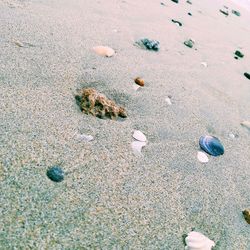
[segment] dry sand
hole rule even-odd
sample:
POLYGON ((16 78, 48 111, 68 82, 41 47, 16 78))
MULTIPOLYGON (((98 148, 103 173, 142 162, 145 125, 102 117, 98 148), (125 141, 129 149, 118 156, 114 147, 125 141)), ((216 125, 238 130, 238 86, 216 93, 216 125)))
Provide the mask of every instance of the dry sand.
POLYGON ((241 121, 250 119, 250 81, 243 76, 243 72, 250 71, 250 14, 230 1, 193 0, 193 6, 182 0, 178 4, 165 0, 165 6, 158 1, 132 0, 81 0, 61 1, 31 0, 1 0, 0 5, 0 145, 0 212, 0 249, 157 249, 178 250, 183 249, 182 235, 194 228, 216 242, 215 249, 228 250, 250 250, 250 228, 243 218, 241 211, 250 206, 250 158, 249 131, 239 125, 241 121), (74 99, 76 88, 92 86, 126 107, 130 116, 123 122, 98 119, 81 113, 74 99), (225 146, 225 154, 220 157, 209 157, 209 162, 205 165, 198 162, 196 158, 199 136, 209 134, 219 137, 225 146), (143 157, 136 157, 131 151, 132 133, 134 129, 139 129, 147 136, 148 144, 143 150, 143 157), (46 168, 59 163, 68 174, 62 183, 54 183, 46 177, 46 168), (145 51, 132 45, 136 40, 144 37, 159 40, 161 48, 159 52, 145 51), (91 49, 97 45, 108 45, 118 52, 111 58, 98 57, 91 49), (241 11, 241 18, 231 14, 227 17, 218 11, 223 5, 241 11), (142 76, 146 82, 145 86, 136 92, 133 88, 133 77, 142 76), (76 141, 77 132, 93 135, 95 140, 89 143, 76 141), (183 42, 190 38, 194 38, 197 50, 184 47, 183 42), (234 60, 233 52, 239 48, 246 56, 240 60, 234 60), (172 105, 168 106, 164 100, 168 95, 172 96, 172 105), (182 22, 183 26, 179 27, 171 22, 172 18, 182 22), (20 47, 12 41, 21 41, 25 47, 20 47), (229 138, 230 133, 238 135, 234 140, 229 138), (201 62, 207 62, 208 67, 201 66, 201 62))

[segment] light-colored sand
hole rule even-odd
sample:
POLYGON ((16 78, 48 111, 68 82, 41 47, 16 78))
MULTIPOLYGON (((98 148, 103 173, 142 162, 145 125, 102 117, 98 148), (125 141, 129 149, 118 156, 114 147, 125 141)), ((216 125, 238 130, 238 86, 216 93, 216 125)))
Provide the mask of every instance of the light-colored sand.
POLYGON ((240 125, 241 120, 250 120, 250 81, 243 76, 243 72, 250 71, 250 14, 227 1, 193 0, 193 6, 181 0, 179 4, 164 0, 165 6, 156 1, 111 0, 31 1, 5 0, 0 2, 0 158, 0 188, 0 249, 161 249, 178 250, 183 249, 182 235, 194 228, 216 242, 216 249, 227 250, 250 250, 250 226, 244 221, 241 211, 250 206, 250 155, 249 132, 240 125), (92 86, 126 107, 130 116, 123 122, 104 120, 82 114, 75 102, 74 96, 76 89, 85 86, 92 86), (198 139, 203 134, 211 134, 220 138, 225 147, 225 154, 217 158, 209 157, 209 162, 204 165, 197 161, 198 139), (131 147, 133 129, 139 129, 147 136, 148 144, 143 150, 144 157, 134 157, 131 147), (46 168, 59 163, 68 174, 63 182, 54 184, 46 176, 46 168), (139 49, 133 45, 134 41, 144 37, 159 40, 161 48, 157 53, 139 49), (112 58, 100 57, 93 53, 92 47, 98 45, 111 46, 118 53, 112 58), (218 11, 223 5, 240 10, 241 18, 231 14, 226 17, 218 11), (133 88, 133 77, 142 76, 146 82, 145 87, 136 92, 133 88), (78 142, 75 133, 91 134, 96 139, 91 142, 78 142), (184 47, 183 41, 190 38, 195 40, 197 50, 184 47), (235 60, 233 54, 236 49, 240 49, 246 56, 241 60, 235 60), (17 46, 12 40, 29 43, 35 45, 27 48, 17 46), (184 23, 180 28, 171 22, 172 17, 184 23), (165 101, 168 95, 172 96, 172 105, 168 106, 165 101), (229 133, 237 134, 238 138, 230 139, 229 133), (207 62, 208 67, 201 66, 201 62, 207 62), (194 16, 187 16, 188 11, 194 16))

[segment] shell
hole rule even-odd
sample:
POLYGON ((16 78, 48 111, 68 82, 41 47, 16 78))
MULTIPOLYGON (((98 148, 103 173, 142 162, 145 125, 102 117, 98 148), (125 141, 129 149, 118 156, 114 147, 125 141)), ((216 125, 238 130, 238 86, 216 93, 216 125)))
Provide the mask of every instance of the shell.
POLYGON ((245 219, 248 224, 250 224, 250 209, 247 209, 242 212, 245 219))
POLYGON ((197 154, 197 158, 200 162, 205 163, 207 163, 209 160, 207 156, 204 152, 198 151, 197 154))
POLYGON ((93 48, 93 49, 96 53, 97 54, 102 56, 111 57, 115 54, 115 51, 111 48, 107 46, 96 46, 94 47, 93 48))
POLYGON ((95 139, 94 138, 94 137, 90 135, 82 134, 77 134, 76 137, 77 140, 80 141, 84 141, 89 142, 95 139))
POLYGON ((191 39, 184 41, 184 43, 187 47, 192 48, 193 48, 195 41, 191 39))
POLYGON ((146 142, 137 141, 133 141, 131 144, 131 146, 133 150, 133 151, 136 155, 140 155, 141 153, 142 148, 146 145, 146 142))
POLYGON ((250 74, 246 72, 245 71, 244 75, 246 78, 250 80, 250 74))
POLYGON ((201 136, 199 140, 199 144, 201 148, 202 149, 209 154, 213 156, 217 156, 225 154, 224 153, 224 148, 222 144, 221 143, 218 138, 211 136, 201 136))
POLYGON ((201 62, 201 65, 205 67, 207 67, 208 66, 206 62, 201 62))
POLYGON ((250 121, 244 121, 240 123, 242 124, 241 125, 249 130, 250 130, 250 121))
POLYGON ((165 100, 166 101, 168 105, 172 105, 171 99, 168 97, 166 97, 165 100))
POLYGON ((143 38, 145 39, 141 39, 135 42, 136 45, 144 49, 152 50, 157 51, 160 49, 159 43, 160 45, 159 41, 155 40, 151 40, 147 38, 143 38))
POLYGON ((56 182, 60 182, 64 180, 64 171, 60 168, 62 167, 56 166, 54 166, 50 168, 47 171, 47 177, 53 181, 56 182))
POLYGON ((134 82, 140 86, 144 86, 144 80, 142 78, 138 77, 134 79, 134 82))
POLYGON ((137 130, 135 130, 133 134, 133 138, 137 140, 138 141, 142 142, 146 142, 147 141, 146 137, 141 131, 137 130))
POLYGON ((215 246, 215 242, 211 240, 204 235, 198 232, 193 231, 188 234, 188 235, 185 239, 186 246, 185 249, 188 250, 210 250, 215 246))

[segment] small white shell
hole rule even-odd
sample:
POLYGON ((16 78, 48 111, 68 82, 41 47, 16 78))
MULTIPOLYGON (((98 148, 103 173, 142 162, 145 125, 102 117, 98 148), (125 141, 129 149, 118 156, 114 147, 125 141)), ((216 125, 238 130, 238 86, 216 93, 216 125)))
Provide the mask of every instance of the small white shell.
POLYGON ((147 141, 146 137, 141 131, 137 130, 135 130, 133 134, 133 138, 137 140, 137 141, 146 142, 147 141))
POLYGON ((201 62, 201 65, 205 67, 207 67, 208 66, 206 62, 201 62))
POLYGON ((133 150, 134 154, 138 155, 142 154, 141 153, 142 148, 146 145, 146 142, 137 141, 133 141, 131 144, 131 146, 133 150))
POLYGON ((230 139, 235 139, 235 135, 232 133, 230 133, 229 136, 230 139))
POLYGON ((211 240, 204 235, 198 232, 193 231, 188 234, 188 235, 185 239, 186 245, 185 249, 188 250, 211 250, 215 245, 214 241, 211 240))
POLYGON ((95 139, 94 138, 94 137, 90 135, 82 134, 77 134, 76 137, 77 140, 80 141, 84 141, 89 142, 95 139))
POLYGON ((168 105, 172 105, 171 99, 168 97, 164 100, 166 101, 168 105))
POLYGON ((97 54, 102 56, 111 57, 115 54, 115 51, 111 48, 107 46, 95 46, 97 47, 93 47, 93 49, 96 53, 97 54))
POLYGON ((241 125, 250 130, 250 121, 244 121, 240 123, 242 124, 241 125))
POLYGON ((133 88, 136 92, 140 87, 140 86, 136 84, 133 84, 133 88))
POLYGON ((200 162, 205 163, 207 163, 209 160, 207 156, 204 152, 198 151, 197 154, 197 158, 200 162))

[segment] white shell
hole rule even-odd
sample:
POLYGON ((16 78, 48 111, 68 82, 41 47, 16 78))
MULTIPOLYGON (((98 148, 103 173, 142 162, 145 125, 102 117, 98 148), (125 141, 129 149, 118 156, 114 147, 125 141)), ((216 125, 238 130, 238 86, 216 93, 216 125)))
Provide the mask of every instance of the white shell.
POLYGON ((205 67, 207 67, 208 66, 206 62, 201 62, 201 65, 205 67))
POLYGON ((164 100, 166 101, 168 105, 172 105, 171 99, 168 97, 164 100))
POLYGON ((135 130, 133 134, 133 138, 137 140, 137 141, 146 142, 147 141, 146 137, 141 131, 137 130, 135 130))
POLYGON ((133 84, 133 88, 136 92, 140 87, 140 86, 136 84, 133 84))
POLYGON ((241 122, 241 125, 245 127, 250 130, 250 121, 245 121, 241 122))
POLYGON ((142 154, 141 153, 142 148, 146 145, 146 142, 137 141, 133 141, 131 144, 131 146, 133 150, 134 154, 138 155, 142 154))
POLYGON ((207 163, 209 160, 207 156, 204 152, 198 151, 197 154, 197 158, 200 162, 205 163, 207 163))
POLYGON ((82 134, 77 134, 76 137, 77 140, 80 141, 84 141, 89 142, 95 139, 94 138, 94 137, 90 135, 82 134))
POLYGON ((111 57, 115 54, 115 51, 111 48, 107 46, 95 46, 97 47, 93 47, 93 49, 96 53, 97 54, 102 56, 111 57))
POLYGON ((204 235, 198 232, 193 231, 188 234, 188 235, 185 239, 186 245, 185 249, 188 250, 211 250, 215 245, 214 241, 211 240, 204 235))
POLYGON ((232 133, 230 133, 229 136, 230 139, 235 139, 235 135, 232 133))

